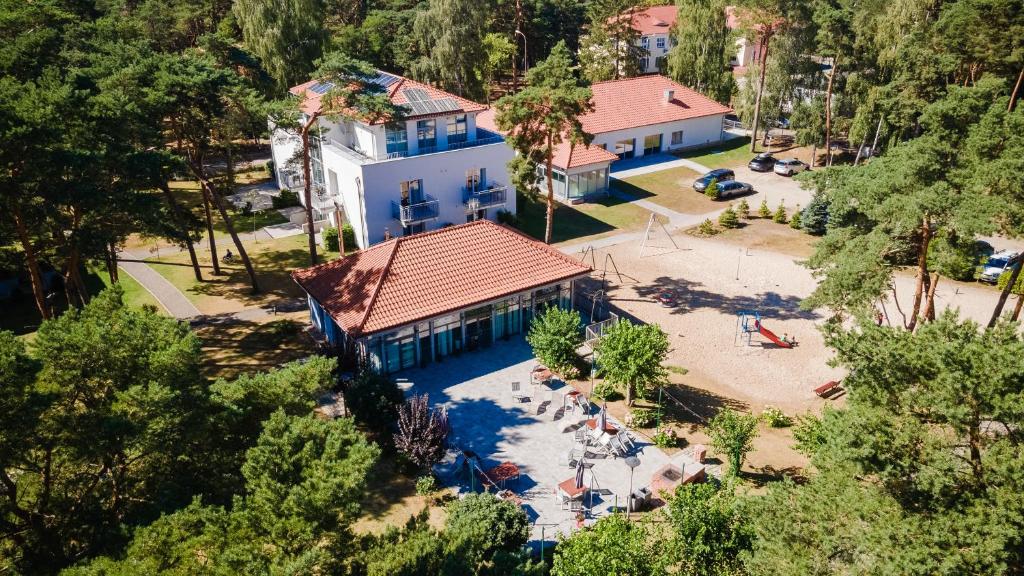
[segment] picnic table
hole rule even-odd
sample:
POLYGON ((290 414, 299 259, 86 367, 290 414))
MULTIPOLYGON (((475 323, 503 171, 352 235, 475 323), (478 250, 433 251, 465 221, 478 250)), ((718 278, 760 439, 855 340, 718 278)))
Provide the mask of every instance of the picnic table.
POLYGON ((511 462, 503 462, 489 469, 484 472, 485 478, 502 487, 506 481, 512 479, 518 480, 520 474, 520 470, 518 466, 511 462))

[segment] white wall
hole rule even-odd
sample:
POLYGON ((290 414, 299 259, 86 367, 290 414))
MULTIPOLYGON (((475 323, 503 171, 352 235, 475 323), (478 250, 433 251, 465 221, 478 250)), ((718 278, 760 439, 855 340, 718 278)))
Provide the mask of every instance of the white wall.
MULTIPOLYGON (((271 135, 271 147, 272 157, 274 164, 275 178, 280 189, 286 187, 281 172, 289 167, 288 164, 295 155, 301 146, 301 140, 298 135, 292 132, 281 129, 277 129, 274 123, 268 120, 268 125, 271 135)), ((301 164, 296 163, 293 170, 301 174, 301 164)))
POLYGON ((722 122, 725 114, 718 114, 709 116, 622 130, 597 134, 594 139, 594 143, 598 145, 605 145, 606 149, 615 153, 615 142, 626 139, 635 138, 635 157, 643 156, 644 138, 649 135, 662 134, 662 151, 710 145, 720 142, 722 138, 722 122), (681 145, 671 146, 671 133, 678 130, 683 130, 683 141, 681 145))
MULTIPOLYGON (((642 38, 648 38, 648 43, 647 48, 648 52, 646 68, 641 70, 642 73, 655 73, 659 71, 656 62, 656 58, 667 58, 668 52, 670 48, 670 34, 656 34, 643 36, 642 38), (657 48, 657 38, 663 39, 664 43, 664 48, 657 48)), ((641 46, 643 46, 642 39, 640 39, 641 46)))

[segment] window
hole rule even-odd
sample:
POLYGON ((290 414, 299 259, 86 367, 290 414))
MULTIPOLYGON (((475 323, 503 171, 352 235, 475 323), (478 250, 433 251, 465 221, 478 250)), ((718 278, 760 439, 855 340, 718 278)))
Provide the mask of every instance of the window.
POLYGON ((408 149, 406 125, 394 123, 386 125, 386 150, 388 154, 397 153, 405 153, 408 149))
POLYGON ((423 120, 417 121, 417 140, 419 149, 421 153, 432 151, 436 144, 436 131, 435 120, 423 120))
POLYGON ((447 125, 447 130, 448 142, 451 144, 465 142, 467 139, 467 116, 464 114, 449 118, 447 125))
POLYGON ((660 49, 664 49, 666 45, 666 40, 664 37, 660 37, 656 39, 656 47, 660 49))
POLYGON ((655 134, 644 137, 644 155, 655 154, 661 151, 662 135, 660 134, 655 134))
POLYGON ((681 145, 683 141, 683 131, 679 130, 681 131, 676 131, 672 132, 671 137, 671 145, 676 146, 681 145))
POLYGON ((641 40, 641 44, 644 49, 647 49, 649 46, 649 39, 651 39, 647 36, 643 36, 641 40))
POLYGON ((467 190, 474 191, 482 190, 485 185, 485 169, 477 168, 466 170, 465 177, 465 186, 467 190))
POLYGON ((648 68, 649 58, 644 57, 639 59, 639 64, 641 71, 647 71, 648 68))

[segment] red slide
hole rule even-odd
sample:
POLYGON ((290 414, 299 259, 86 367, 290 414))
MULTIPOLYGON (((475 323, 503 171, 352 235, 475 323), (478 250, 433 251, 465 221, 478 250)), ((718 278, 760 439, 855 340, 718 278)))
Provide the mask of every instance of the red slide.
POLYGON ((758 327, 760 334, 761 334, 780 347, 785 348, 792 348, 792 343, 786 342, 779 338, 772 332, 759 323, 758 327))

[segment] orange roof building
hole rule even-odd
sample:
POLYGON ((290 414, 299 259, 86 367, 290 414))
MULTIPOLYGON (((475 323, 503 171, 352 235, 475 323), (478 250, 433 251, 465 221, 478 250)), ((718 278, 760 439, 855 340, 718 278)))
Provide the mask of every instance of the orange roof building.
POLYGON ((321 265, 293 271, 292 278, 307 293, 312 322, 332 344, 351 350, 375 368, 388 373, 430 362, 454 353, 489 346, 499 339, 524 332, 535 314, 549 306, 571 307, 574 281, 590 273, 590 267, 544 244, 507 227, 483 220, 429 232, 396 238, 321 265))
MULTIPOLYGON (((722 141, 724 116, 733 110, 660 74, 636 77, 595 83, 591 85, 593 110, 580 118, 583 130, 594 137, 589 146, 564 143, 558 146, 553 159, 555 194, 562 200, 576 202, 596 193, 606 193, 610 168, 613 162, 683 149, 717 145, 722 141)), ((477 115, 477 125, 493 132, 500 132, 495 121, 495 110, 491 109, 477 115)))

